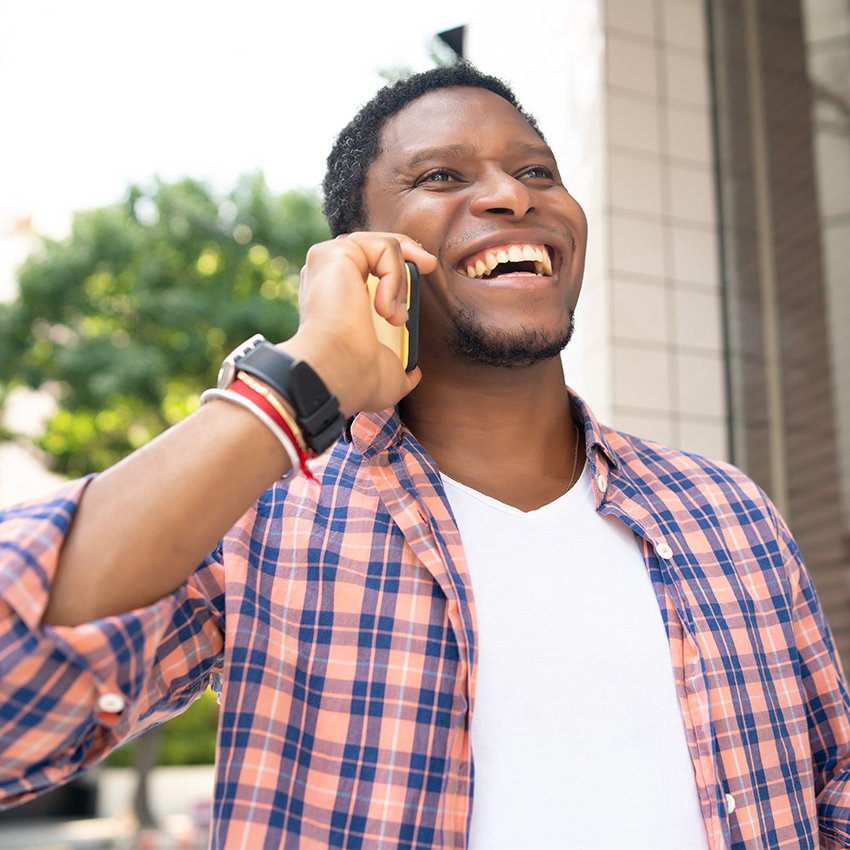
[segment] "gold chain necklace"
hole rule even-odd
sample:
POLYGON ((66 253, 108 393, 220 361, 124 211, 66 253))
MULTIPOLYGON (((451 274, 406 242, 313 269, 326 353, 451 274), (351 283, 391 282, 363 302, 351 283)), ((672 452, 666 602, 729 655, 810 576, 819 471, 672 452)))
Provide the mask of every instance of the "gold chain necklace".
POLYGON ((575 447, 574 458, 571 477, 568 486, 567 490, 571 489, 574 483, 577 467, 577 462, 579 450, 580 436, 578 425, 574 422, 575 434, 575 447))

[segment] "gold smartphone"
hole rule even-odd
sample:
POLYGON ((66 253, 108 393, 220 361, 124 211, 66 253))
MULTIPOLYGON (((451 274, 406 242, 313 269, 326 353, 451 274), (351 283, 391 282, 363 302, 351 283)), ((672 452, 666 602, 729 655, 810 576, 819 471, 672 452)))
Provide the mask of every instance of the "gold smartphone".
POLYGON ((374 310, 374 299, 378 281, 377 277, 369 275, 367 285, 373 306, 372 315, 375 330, 379 341, 396 353, 406 371, 411 371, 416 367, 418 359, 420 281, 418 267, 413 262, 406 262, 408 277, 407 308, 409 320, 402 326, 392 325, 374 310))

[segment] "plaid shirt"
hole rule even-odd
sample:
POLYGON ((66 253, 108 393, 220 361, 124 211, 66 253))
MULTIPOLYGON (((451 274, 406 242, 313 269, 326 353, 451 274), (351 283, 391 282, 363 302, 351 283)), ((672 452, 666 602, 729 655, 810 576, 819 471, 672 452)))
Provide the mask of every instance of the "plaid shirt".
MULTIPOLYGON (((473 599, 461 543, 435 465, 393 414, 359 415, 346 439, 314 466, 323 487, 301 479, 269 489, 182 589, 153 606, 77 628, 39 627, 57 553, 85 482, 73 482, 51 501, 9 510, 0 527, 0 793, 10 805, 69 778, 131 735, 179 711, 212 682, 222 697, 212 845, 230 848, 422 848, 465 847, 473 792, 469 726, 474 701, 476 628, 473 599)), ((638 535, 664 620, 710 848, 850 848, 850 703, 829 631, 808 575, 787 529, 757 487, 733 468, 601 428, 581 400, 574 399, 584 427, 598 510, 621 518, 638 535)), ((605 794, 628 793, 614 782, 605 794)))

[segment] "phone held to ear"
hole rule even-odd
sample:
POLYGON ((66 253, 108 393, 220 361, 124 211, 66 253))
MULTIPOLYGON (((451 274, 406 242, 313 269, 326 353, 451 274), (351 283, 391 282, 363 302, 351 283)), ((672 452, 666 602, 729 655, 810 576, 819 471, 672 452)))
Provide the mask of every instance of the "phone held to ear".
POLYGON ((406 371, 411 371, 416 367, 418 358, 420 278, 417 266, 411 262, 406 262, 408 277, 407 304, 408 320, 403 326, 395 326, 391 324, 374 310, 374 299, 378 281, 377 277, 369 275, 367 285, 373 306, 372 317, 378 340, 396 353, 406 371))

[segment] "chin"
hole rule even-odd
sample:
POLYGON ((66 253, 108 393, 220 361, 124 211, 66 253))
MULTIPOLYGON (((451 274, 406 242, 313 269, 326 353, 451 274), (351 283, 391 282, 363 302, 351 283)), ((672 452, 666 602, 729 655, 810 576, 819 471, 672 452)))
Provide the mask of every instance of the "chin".
POLYGON ((559 356, 569 343, 574 331, 574 314, 571 309, 568 328, 547 334, 535 327, 523 327, 515 331, 495 330, 484 327, 471 312, 461 312, 454 317, 454 326, 447 339, 450 349, 459 357, 473 364, 501 368, 526 368, 559 356))

